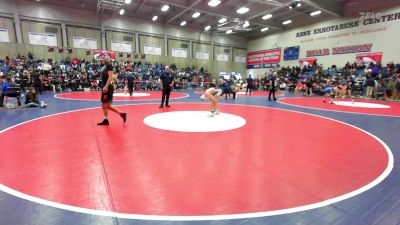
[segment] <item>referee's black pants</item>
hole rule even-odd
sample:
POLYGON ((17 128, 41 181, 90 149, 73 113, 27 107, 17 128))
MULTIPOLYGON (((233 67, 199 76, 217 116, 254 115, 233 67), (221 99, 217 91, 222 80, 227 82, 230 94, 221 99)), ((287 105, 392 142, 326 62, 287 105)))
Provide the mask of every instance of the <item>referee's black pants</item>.
POLYGON ((268 100, 271 101, 271 94, 273 96, 273 100, 277 101, 275 100, 277 100, 275 96, 275 91, 276 91, 275 87, 272 87, 269 92, 269 95, 268 100))
POLYGON ((169 105, 169 99, 171 91, 171 88, 163 88, 162 93, 161 106, 164 106, 164 101, 165 103, 166 106, 169 105))

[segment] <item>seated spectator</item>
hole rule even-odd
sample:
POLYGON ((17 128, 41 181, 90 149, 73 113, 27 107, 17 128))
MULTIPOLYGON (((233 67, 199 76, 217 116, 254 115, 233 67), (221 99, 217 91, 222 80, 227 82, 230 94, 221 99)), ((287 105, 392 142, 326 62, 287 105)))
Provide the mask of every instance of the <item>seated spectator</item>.
POLYGON ((20 88, 14 83, 12 81, 11 77, 7 77, 6 79, 2 81, 1 86, 0 103, 0 107, 3 107, 4 101, 5 96, 10 97, 17 98, 18 107, 19 106, 21 106, 20 96, 21 96, 20 88))
POLYGON ((41 102, 38 100, 38 96, 34 87, 31 87, 26 95, 26 99, 25 102, 26 107, 37 107, 44 108, 48 106, 43 102, 41 102))

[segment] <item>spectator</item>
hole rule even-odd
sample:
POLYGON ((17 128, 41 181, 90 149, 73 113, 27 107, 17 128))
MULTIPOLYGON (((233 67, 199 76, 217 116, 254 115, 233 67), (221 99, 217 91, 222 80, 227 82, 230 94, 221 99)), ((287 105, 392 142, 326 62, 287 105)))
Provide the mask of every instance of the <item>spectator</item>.
POLYGON ((25 103, 26 107, 39 107, 44 108, 48 106, 43 102, 41 102, 38 100, 38 96, 34 87, 31 87, 26 95, 26 98, 25 103))

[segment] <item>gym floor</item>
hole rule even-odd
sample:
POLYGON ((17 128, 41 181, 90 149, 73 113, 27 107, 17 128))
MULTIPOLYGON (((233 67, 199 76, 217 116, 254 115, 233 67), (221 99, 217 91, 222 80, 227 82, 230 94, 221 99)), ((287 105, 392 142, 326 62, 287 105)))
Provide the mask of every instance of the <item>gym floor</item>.
POLYGON ((72 224, 76 225, 101 224, 270 224, 400 224, 400 178, 398 165, 400 118, 400 103, 357 99, 355 105, 347 104, 349 100, 341 99, 335 104, 322 103, 322 98, 291 95, 278 96, 278 102, 268 101, 265 93, 256 93, 251 96, 239 95, 237 100, 220 98, 220 115, 208 117, 209 102, 200 100, 199 93, 190 91, 172 94, 171 108, 159 109, 159 92, 138 92, 132 97, 122 95, 115 98, 114 105, 129 114, 126 125, 117 115, 110 114, 110 127, 95 126, 102 118, 98 93, 85 92, 65 93, 56 96, 52 93, 45 93, 39 97, 48 104, 48 108, 18 109, 0 109, 0 225, 36 224, 72 224))

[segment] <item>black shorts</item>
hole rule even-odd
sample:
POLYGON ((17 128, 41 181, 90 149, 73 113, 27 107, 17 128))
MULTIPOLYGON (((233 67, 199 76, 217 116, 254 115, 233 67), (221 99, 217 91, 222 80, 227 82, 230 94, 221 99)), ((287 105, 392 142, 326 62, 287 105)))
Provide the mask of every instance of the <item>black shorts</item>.
POLYGON ((104 103, 111 103, 113 99, 113 97, 114 89, 112 85, 111 84, 108 88, 108 92, 104 93, 102 90, 101 95, 101 102, 104 103))

